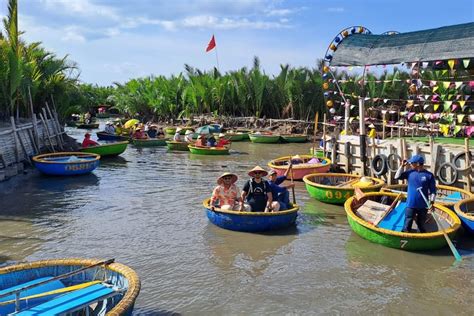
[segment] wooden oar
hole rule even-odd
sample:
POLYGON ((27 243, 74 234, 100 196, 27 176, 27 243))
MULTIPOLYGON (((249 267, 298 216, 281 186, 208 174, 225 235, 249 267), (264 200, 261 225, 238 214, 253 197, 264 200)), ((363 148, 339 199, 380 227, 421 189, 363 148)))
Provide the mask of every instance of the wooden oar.
POLYGON ((358 178, 354 179, 341 183, 335 186, 338 187, 344 187, 344 186, 358 182, 360 179, 361 178, 358 178))
POLYGON ((395 208, 399 200, 399 199, 404 195, 400 193, 394 200, 390 206, 378 220, 374 222, 374 226, 378 226, 379 223, 395 208))
MULTIPOLYGON (((457 261, 461 261, 462 259, 461 255, 459 253, 452 242, 448 235, 443 228, 436 217, 436 213, 435 215, 433 211, 432 216, 436 223, 438 227, 442 232, 448 244, 448 245, 452 252, 456 260, 457 261)), ((421 187, 417 188, 417 190, 420 194, 424 200, 429 210, 430 210, 432 206, 430 202, 427 199, 423 192, 421 187)))
MULTIPOLYGON (((294 185, 292 187, 292 191, 293 203, 296 204, 296 200, 295 195, 294 185)), ((290 175, 291 183, 294 184, 293 174, 293 169, 291 165, 290 175)), ((291 155, 289 158, 289 167, 291 164, 291 155)))
POLYGON ((19 293, 29 289, 32 288, 57 280, 63 279, 80 273, 86 270, 102 265, 108 265, 114 262, 115 259, 108 259, 110 260, 101 261, 97 263, 78 269, 74 271, 63 274, 47 280, 41 282, 26 286, 1 294, 0 293, 0 298, 11 295, 15 294, 18 296, 19 293))

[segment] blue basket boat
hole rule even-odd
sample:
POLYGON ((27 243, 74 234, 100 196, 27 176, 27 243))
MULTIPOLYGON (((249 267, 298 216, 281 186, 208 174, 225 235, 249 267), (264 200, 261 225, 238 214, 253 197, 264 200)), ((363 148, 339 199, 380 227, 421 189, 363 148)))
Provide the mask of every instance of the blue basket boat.
POLYGON ((68 176, 73 175, 77 175, 89 173, 99 166, 100 155, 92 153, 72 152, 62 152, 58 153, 54 153, 44 154, 33 157, 33 161, 37 169, 41 172, 48 175, 68 176))
POLYGON ((12 313, 16 315, 79 315, 131 315, 133 310, 135 301, 140 291, 140 281, 138 275, 130 268, 122 264, 114 263, 113 259, 105 261, 82 259, 53 259, 13 265, 0 268, 0 315, 6 315, 12 313))
POLYGON ((110 134, 103 131, 99 131, 101 132, 97 132, 96 134, 99 140, 110 141, 125 141, 129 140, 129 137, 114 134, 110 134))
POLYGON ((230 230, 246 232, 260 232, 278 230, 291 226, 295 224, 299 208, 296 204, 290 209, 277 212, 245 212, 226 210, 215 208, 212 210, 210 206, 210 199, 206 199, 203 203, 208 219, 214 224, 222 228, 230 230))
POLYGON ((460 218, 462 225, 466 231, 470 233, 470 234, 474 234, 474 198, 469 198, 460 201, 454 205, 454 209, 459 218, 460 218))

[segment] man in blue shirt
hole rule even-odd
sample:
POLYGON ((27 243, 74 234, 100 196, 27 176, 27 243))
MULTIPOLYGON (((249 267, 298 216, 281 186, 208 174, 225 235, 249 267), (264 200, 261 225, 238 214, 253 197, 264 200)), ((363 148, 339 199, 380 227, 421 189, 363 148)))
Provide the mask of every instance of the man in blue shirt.
MULTIPOLYGON (((424 168, 424 158, 419 155, 413 155, 408 161, 404 160, 395 175, 395 179, 400 180, 407 179, 408 186, 407 193, 407 205, 405 211, 405 220, 402 232, 411 232, 415 214, 416 216, 416 223, 421 234, 426 232, 424 225, 427 217, 428 207, 422 196, 418 190, 420 188, 424 195, 430 197, 431 205, 433 204, 436 196, 436 189, 435 176, 424 168), (412 169, 406 171, 402 171, 408 163, 411 164, 412 169)), ((432 212, 433 206, 430 209, 432 212)))
POLYGON ((284 186, 279 185, 284 182, 287 178, 288 174, 292 168, 292 164, 290 163, 284 175, 282 176, 277 176, 277 172, 274 170, 269 171, 269 180, 268 182, 270 186, 272 193, 273 198, 280 203, 280 210, 284 210, 289 209, 290 205, 289 194, 288 188, 294 187, 294 183, 289 184, 284 186))

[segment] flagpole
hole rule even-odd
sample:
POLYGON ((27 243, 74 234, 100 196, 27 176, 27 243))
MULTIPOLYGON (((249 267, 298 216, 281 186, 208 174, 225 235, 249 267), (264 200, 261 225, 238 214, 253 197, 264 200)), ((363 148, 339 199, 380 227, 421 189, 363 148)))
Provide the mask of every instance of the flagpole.
POLYGON ((218 56, 217 49, 217 45, 216 44, 215 51, 217 66, 217 68, 220 73, 220 71, 218 56))

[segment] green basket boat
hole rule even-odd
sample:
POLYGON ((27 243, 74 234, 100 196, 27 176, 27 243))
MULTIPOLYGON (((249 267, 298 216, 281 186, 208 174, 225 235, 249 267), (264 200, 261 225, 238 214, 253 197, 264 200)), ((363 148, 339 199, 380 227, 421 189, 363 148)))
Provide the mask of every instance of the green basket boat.
POLYGON ((166 141, 167 148, 170 150, 175 151, 189 151, 188 145, 190 144, 186 142, 168 141, 166 141))
POLYGON ((391 204, 398 194, 382 192, 372 192, 367 194, 359 201, 355 200, 355 197, 351 197, 345 202, 344 206, 349 223, 353 231, 361 237, 375 243, 378 243, 388 247, 412 251, 421 251, 438 249, 447 245, 442 229, 452 238, 461 225, 459 218, 451 211, 445 207, 438 204, 433 205, 435 208, 434 213, 443 228, 439 228, 430 214, 425 225, 426 233, 413 232, 408 233, 387 229, 377 227, 367 219, 364 219, 368 216, 363 214, 374 213, 381 212, 378 205, 386 207, 391 204), (381 203, 383 196, 387 199, 386 203, 381 203), (369 200, 372 206, 369 209, 366 205, 369 200))
POLYGON ((354 195, 355 187, 352 185, 358 186, 364 192, 371 192, 378 191, 385 185, 384 181, 376 178, 364 177, 373 181, 372 184, 362 187, 358 185, 358 180, 360 180, 362 176, 347 174, 325 173, 314 173, 305 176, 303 180, 309 195, 317 200, 325 203, 343 205, 347 199, 354 195))
POLYGON ((266 134, 249 134, 249 139, 250 137, 251 142, 256 143, 278 143, 280 139, 280 135, 266 134))
MULTIPOLYGON (((440 185, 436 185, 436 203, 440 204, 449 208, 452 209, 455 204, 463 199, 474 198, 474 194, 466 190, 459 188, 450 186, 440 185)), ((406 195, 407 188, 407 184, 398 184, 394 185, 389 185, 382 188, 380 192, 404 193, 406 195)))
POLYGON ((99 123, 87 123, 89 124, 83 123, 77 123, 76 126, 76 128, 81 129, 95 129, 99 128, 99 123))
POLYGON ((242 141, 246 139, 246 134, 241 133, 237 132, 238 133, 232 133, 228 132, 225 134, 225 138, 233 142, 235 142, 242 141))
POLYGON ((112 156, 116 156, 122 154, 126 149, 128 145, 128 141, 124 141, 120 142, 117 142, 99 145, 80 149, 81 152, 93 153, 98 154, 102 157, 112 156))
POLYGON ((187 146, 192 154, 207 155, 229 155, 229 147, 198 147, 191 145, 187 146))
POLYGON ((149 138, 147 139, 132 139, 132 142, 134 146, 141 147, 149 147, 162 146, 166 146, 166 143, 167 139, 165 138, 149 138))
MULTIPOLYGON (((176 133, 177 127, 166 127, 164 130, 166 134, 170 135, 174 135, 176 133)), ((188 129, 189 130, 193 131, 194 129, 191 127, 179 127, 181 128, 180 135, 185 135, 185 133, 188 129)))
POLYGON ((290 143, 303 143, 308 141, 307 135, 301 134, 283 134, 281 135, 280 135, 283 140, 284 141, 290 143))
POLYGON ((310 155, 314 156, 318 158, 324 158, 324 152, 322 148, 317 147, 315 148, 316 147, 311 147, 310 150, 310 155))

